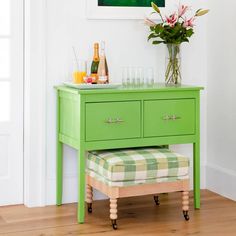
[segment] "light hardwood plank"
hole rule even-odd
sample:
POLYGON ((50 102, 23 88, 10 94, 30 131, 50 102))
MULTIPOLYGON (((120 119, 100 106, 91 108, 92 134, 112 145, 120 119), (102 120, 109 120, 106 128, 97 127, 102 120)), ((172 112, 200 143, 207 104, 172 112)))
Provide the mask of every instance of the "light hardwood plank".
POLYGON ((192 192, 190 195, 190 221, 186 222, 183 217, 182 212, 182 202, 181 193, 165 194, 160 194, 160 206, 156 206, 151 196, 128 198, 118 200, 118 230, 114 231, 110 225, 109 214, 109 200, 93 202, 93 213, 90 215, 86 215, 86 222, 82 225, 78 225, 76 219, 76 204, 70 204, 59 207, 53 206, 42 208, 27 208, 23 206, 0 207, 0 235, 13 236, 52 236, 75 235, 115 236, 132 235, 155 235, 162 236, 173 235, 182 236, 186 235, 215 236, 236 236, 236 202, 227 199, 208 191, 202 191, 202 201, 201 210, 194 210, 192 192))

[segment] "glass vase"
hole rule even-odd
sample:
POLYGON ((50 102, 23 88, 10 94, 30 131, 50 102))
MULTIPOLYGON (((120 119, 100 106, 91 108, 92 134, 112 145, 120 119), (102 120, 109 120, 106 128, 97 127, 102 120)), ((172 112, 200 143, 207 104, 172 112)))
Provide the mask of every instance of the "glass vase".
POLYGON ((180 44, 167 44, 166 63, 165 84, 181 84, 181 55, 180 44))

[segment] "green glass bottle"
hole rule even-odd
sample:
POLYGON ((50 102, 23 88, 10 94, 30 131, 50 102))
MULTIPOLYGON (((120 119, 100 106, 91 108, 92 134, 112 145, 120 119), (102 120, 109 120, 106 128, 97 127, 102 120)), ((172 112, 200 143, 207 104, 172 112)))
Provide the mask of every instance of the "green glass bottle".
POLYGON ((94 45, 94 53, 93 60, 91 66, 91 76, 96 78, 95 84, 96 82, 97 84, 98 78, 98 68, 100 59, 99 54, 99 45, 100 44, 96 43, 94 45))

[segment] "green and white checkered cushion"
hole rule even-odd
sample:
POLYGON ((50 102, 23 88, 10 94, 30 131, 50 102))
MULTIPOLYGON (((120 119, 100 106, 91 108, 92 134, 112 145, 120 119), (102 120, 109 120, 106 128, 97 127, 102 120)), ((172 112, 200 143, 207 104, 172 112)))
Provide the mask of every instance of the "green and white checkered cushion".
POLYGON ((123 149, 113 150, 97 151, 89 152, 87 163, 87 173, 93 177, 97 176, 105 180, 102 182, 124 182, 129 181, 133 183, 138 182, 151 182, 149 181, 159 182, 155 179, 168 178, 172 178, 183 179, 179 177, 188 178, 189 170, 189 159, 182 155, 173 152, 168 149, 163 149, 155 147, 149 148, 123 149))
POLYGON ((102 182, 110 187, 125 187, 137 185, 147 184, 151 184, 165 182, 172 182, 180 180, 188 179, 189 177, 188 175, 176 177, 166 177, 149 179, 145 180, 119 181, 111 181, 98 174, 93 171, 87 169, 87 174, 97 180, 102 182))

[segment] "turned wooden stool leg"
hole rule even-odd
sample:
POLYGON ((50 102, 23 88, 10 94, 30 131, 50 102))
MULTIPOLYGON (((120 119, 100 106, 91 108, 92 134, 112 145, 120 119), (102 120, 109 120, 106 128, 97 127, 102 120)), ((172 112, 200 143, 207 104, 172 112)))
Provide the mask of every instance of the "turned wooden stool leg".
POLYGON ((183 193, 182 191, 182 204, 183 214, 186 221, 190 220, 189 219, 189 213, 188 215, 189 207, 189 193, 188 191, 184 191, 183 193))
POLYGON ((160 196, 156 195, 154 196, 154 200, 157 206, 158 205, 159 207, 160 204, 159 197, 160 196))
POLYGON ((110 217, 112 224, 113 229, 117 230, 115 229, 117 229, 117 223, 116 221, 118 216, 117 215, 117 199, 110 199, 110 217))
POLYGON ((86 187, 86 199, 88 211, 88 213, 92 213, 92 208, 93 194, 93 190, 91 186, 87 184, 86 187))

